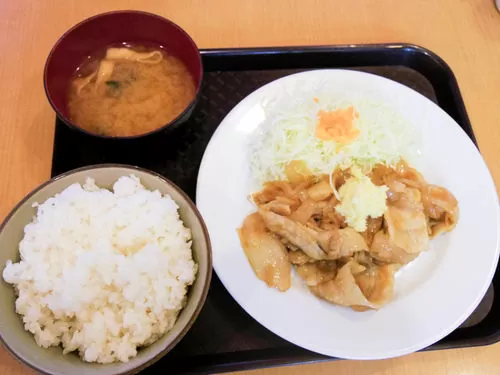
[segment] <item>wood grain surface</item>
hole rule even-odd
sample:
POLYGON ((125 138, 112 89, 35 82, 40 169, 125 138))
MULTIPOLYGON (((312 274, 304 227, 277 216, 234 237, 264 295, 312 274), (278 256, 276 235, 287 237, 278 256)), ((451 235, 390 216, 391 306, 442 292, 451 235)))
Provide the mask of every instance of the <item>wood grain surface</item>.
MULTIPOLYGON (((500 177, 500 16, 492 0, 171 0, 94 0, 78 1, 56 0, 1 0, 0 8, 0 221, 4 218, 17 202, 32 189, 49 178, 54 130, 54 115, 44 95, 42 73, 45 60, 51 47, 63 32, 80 20, 101 12, 119 9, 137 9, 153 12, 169 18, 187 30, 201 48, 335 44, 387 42, 407 42, 421 45, 436 52, 450 64, 457 77, 483 155, 498 185, 500 177)), ((255 371, 247 374, 356 374, 389 375, 500 374, 500 344, 486 347, 415 354, 397 359, 373 362, 343 361, 255 371)), ((0 374, 6 375, 31 373, 0 347, 0 374)))

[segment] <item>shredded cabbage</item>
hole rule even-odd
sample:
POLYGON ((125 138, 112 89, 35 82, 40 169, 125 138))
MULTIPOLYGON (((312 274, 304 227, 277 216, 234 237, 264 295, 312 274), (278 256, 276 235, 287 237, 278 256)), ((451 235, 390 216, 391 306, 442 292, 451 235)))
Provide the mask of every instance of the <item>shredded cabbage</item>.
POLYGON ((315 95, 309 91, 298 94, 294 89, 295 93, 286 93, 279 98, 263 104, 266 119, 261 126, 261 132, 252 140, 250 160, 251 172, 254 180, 259 185, 266 181, 281 179, 285 179, 284 168, 291 160, 303 160, 313 173, 330 174, 338 167, 344 169, 354 165, 360 166, 366 174, 375 164, 395 165, 402 157, 410 164, 418 164, 417 160, 420 156, 420 135, 413 126, 391 108, 386 105, 364 98, 349 99, 345 98, 339 100, 326 94, 315 95), (333 141, 324 141, 316 138, 314 134, 319 110, 331 111, 353 105, 360 117, 354 121, 360 132, 358 138, 348 145, 342 146, 333 141))

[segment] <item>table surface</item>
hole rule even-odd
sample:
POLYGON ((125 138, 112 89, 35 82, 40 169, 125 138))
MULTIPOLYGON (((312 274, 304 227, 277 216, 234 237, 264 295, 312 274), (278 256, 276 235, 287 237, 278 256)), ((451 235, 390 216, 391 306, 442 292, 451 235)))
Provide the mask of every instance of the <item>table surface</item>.
MULTIPOLYGON (((343 1, 321 0, 132 0, 80 1, 52 0, 35 1, 24 0, 1 0, 0 5, 0 81, 2 85, 0 108, 0 220, 4 218, 17 202, 32 189, 49 178, 54 134, 54 114, 45 97, 42 82, 42 73, 45 60, 51 47, 63 32, 80 20, 101 12, 119 9, 138 9, 166 16, 186 29, 201 48, 339 44, 391 42, 407 42, 421 45, 437 53, 450 64, 457 77, 483 155, 498 185, 500 181, 500 116, 498 96, 500 92, 500 15, 495 9, 493 0, 353 0, 343 1)), ((247 374, 354 374, 401 375, 434 374, 496 374, 500 372, 500 343, 494 346, 416 354, 396 359, 372 362, 343 361, 254 371, 247 374)), ((0 347, 0 373, 7 375, 33 373, 13 359, 4 349, 0 347)))

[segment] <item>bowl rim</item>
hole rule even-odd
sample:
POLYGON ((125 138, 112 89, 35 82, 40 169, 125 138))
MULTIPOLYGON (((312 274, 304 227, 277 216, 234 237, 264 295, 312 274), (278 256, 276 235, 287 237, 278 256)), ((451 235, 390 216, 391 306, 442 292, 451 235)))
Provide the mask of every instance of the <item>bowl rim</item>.
MULTIPOLYGON (((113 375, 131 375, 139 372, 158 361, 177 345, 191 328, 194 323, 197 319, 206 301, 210 286, 213 272, 212 261, 212 247, 208 230, 201 214, 192 200, 181 188, 164 176, 156 172, 140 167, 132 165, 115 163, 104 163, 80 167, 60 174, 55 176, 41 184, 31 191, 21 200, 14 207, 0 224, 0 235, 13 216, 31 197, 45 188, 54 182, 80 172, 99 169, 118 168, 122 168, 149 174, 161 180, 172 187, 184 200, 195 215, 201 226, 207 250, 207 273, 203 281, 203 287, 200 299, 187 323, 170 344, 162 350, 157 353, 150 359, 133 368, 121 372, 113 373, 113 375)), ((41 368, 19 356, 17 352, 5 341, 3 333, 0 330, 0 342, 19 362, 44 375, 54 375, 45 371, 41 368)), ((40 351, 46 349, 39 347, 40 351)), ((162 336, 157 341, 161 340, 162 336)), ((80 359, 85 364, 86 362, 80 359)))
POLYGON ((145 137, 160 132, 164 131, 170 127, 174 128, 181 123, 178 122, 194 108, 200 96, 204 73, 203 59, 202 59, 199 47, 188 33, 176 23, 160 15, 149 12, 137 10, 116 10, 112 11, 99 13, 84 19, 74 25, 68 29, 60 36, 52 47, 45 61, 43 73, 43 80, 44 90, 47 98, 57 117, 64 123, 72 129, 79 131, 83 133, 97 138, 115 140, 130 140, 145 137), (65 38, 75 30, 82 26, 99 18, 121 14, 140 15, 155 18, 172 26, 185 36, 192 46, 198 51, 197 55, 199 64, 199 74, 200 78, 196 87, 196 91, 193 98, 182 112, 172 120, 158 128, 146 133, 130 136, 110 136, 102 135, 88 131, 74 123, 66 116, 59 111, 53 101, 48 88, 48 67, 54 53, 65 38))

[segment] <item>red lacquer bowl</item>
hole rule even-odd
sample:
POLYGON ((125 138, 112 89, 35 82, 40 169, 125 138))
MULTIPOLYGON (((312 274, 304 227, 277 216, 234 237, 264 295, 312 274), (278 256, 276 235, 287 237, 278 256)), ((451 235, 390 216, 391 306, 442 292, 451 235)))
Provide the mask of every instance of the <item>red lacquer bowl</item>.
POLYGON ((60 38, 52 49, 47 59, 44 72, 44 87, 49 101, 59 118, 66 124, 72 128, 96 137, 128 139, 141 137, 159 132, 172 130, 186 122, 193 110, 198 98, 202 81, 203 70, 201 58, 198 48, 189 35, 176 24, 164 18, 154 14, 138 11, 114 11, 94 16, 83 21, 71 28, 60 38), (110 137, 88 132, 71 121, 68 114, 67 102, 70 80, 76 69, 87 56, 106 47, 124 42, 136 44, 159 45, 163 46, 166 51, 177 57, 186 65, 194 80, 196 88, 196 93, 195 97, 178 117, 163 126, 148 133, 126 137, 110 137))

